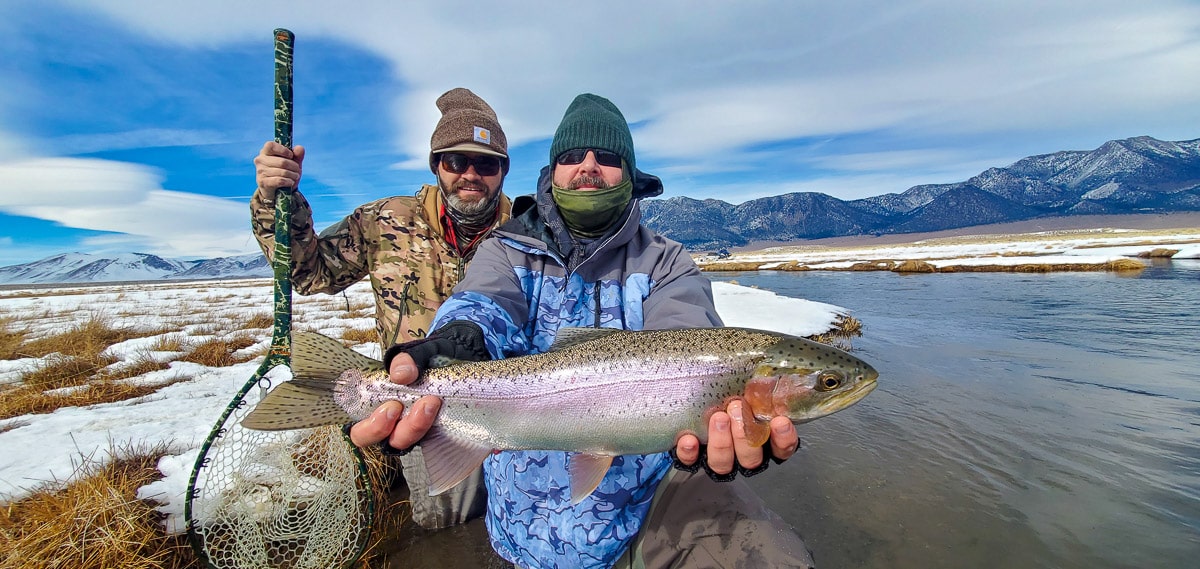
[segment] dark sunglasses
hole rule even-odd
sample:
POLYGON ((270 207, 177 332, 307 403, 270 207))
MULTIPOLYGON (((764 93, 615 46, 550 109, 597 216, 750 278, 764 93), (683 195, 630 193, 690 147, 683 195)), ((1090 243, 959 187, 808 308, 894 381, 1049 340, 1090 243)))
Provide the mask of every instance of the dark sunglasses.
POLYGON ((588 152, 593 152, 597 163, 602 166, 611 167, 622 167, 622 159, 620 155, 609 151, 596 149, 582 148, 568 150, 560 154, 556 160, 557 164, 562 165, 577 165, 584 161, 588 152))
POLYGON ((481 176, 492 176, 501 172, 501 162, 498 157, 485 155, 472 157, 458 153, 442 153, 440 157, 441 166, 448 171, 457 174, 465 174, 470 166, 474 166, 476 173, 481 176))

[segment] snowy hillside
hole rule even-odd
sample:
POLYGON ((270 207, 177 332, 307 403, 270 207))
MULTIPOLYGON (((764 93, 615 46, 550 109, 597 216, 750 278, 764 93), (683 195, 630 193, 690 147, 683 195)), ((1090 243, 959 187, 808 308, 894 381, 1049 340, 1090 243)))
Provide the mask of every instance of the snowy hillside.
POLYGON ((159 257, 154 255, 139 253, 126 253, 107 256, 79 253, 67 253, 24 264, 0 267, 0 284, 30 284, 139 281, 169 279, 209 279, 263 277, 272 275, 270 269, 261 253, 197 261, 184 261, 159 257))

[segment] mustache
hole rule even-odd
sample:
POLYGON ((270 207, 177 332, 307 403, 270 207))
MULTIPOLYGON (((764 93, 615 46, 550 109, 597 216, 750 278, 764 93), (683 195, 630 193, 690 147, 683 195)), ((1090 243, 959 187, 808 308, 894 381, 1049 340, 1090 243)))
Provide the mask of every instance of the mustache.
POLYGON ((573 190, 583 186, 587 186, 594 187, 598 189, 607 189, 612 186, 599 176, 593 176, 583 175, 571 181, 566 189, 573 190))
POLYGON ((453 184, 451 190, 454 192, 465 189, 475 191, 486 192, 490 189, 483 183, 465 180, 459 180, 453 184))

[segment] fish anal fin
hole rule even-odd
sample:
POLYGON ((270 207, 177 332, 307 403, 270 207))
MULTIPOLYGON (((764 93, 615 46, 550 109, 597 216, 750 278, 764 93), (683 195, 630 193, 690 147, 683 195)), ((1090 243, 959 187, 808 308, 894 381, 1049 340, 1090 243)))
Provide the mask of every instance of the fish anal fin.
POLYGON ((571 493, 571 505, 577 504, 593 492, 599 485, 612 464, 613 456, 609 455, 587 454, 571 454, 569 465, 569 470, 571 493))
POLYGON ((493 451, 492 447, 471 441, 456 439, 447 434, 445 430, 434 425, 420 442, 421 452, 423 456, 429 484, 429 496, 438 495, 457 485, 471 475, 493 451))
POLYGON ((328 390, 284 382, 269 392, 241 422, 243 427, 258 430, 283 430, 307 428, 328 425, 342 424, 352 421, 351 417, 335 403, 328 390))
POLYGON ((558 330, 556 334, 555 339, 548 351, 556 351, 565 349, 615 333, 622 332, 621 329, 605 328, 566 327, 558 330))

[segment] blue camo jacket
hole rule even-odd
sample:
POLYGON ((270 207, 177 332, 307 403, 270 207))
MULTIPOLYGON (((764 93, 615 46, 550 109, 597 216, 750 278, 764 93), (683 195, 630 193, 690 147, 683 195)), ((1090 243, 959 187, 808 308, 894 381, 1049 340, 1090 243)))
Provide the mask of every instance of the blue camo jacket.
MULTIPOLYGON (((526 211, 482 243, 457 290, 436 314, 433 329, 459 319, 479 324, 493 359, 547 352, 560 328, 592 326, 633 330, 720 326, 709 283, 680 244, 667 239, 640 225, 641 216, 635 199, 616 232, 570 272, 543 219, 558 214, 545 198, 540 206, 526 211)), ((485 461, 485 479, 489 495, 486 523, 493 548, 503 557, 523 568, 606 568, 612 565, 638 533, 658 484, 670 468, 671 460, 666 453, 618 456, 595 492, 571 507, 568 468, 571 452, 507 451, 494 454, 485 461)))

